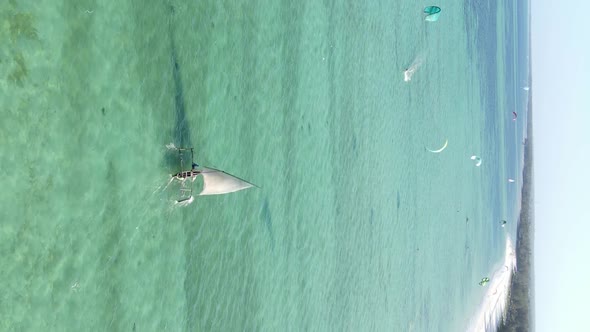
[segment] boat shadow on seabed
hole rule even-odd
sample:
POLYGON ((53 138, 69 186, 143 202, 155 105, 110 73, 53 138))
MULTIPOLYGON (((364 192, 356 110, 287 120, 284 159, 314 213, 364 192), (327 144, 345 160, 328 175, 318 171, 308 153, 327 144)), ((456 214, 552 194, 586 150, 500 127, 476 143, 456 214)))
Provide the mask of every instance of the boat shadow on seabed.
MULTIPOLYGON (((173 167, 179 165, 178 173, 172 175, 168 185, 175 180, 180 182, 180 191, 178 199, 174 203, 183 206, 188 205, 194 201, 193 188, 193 183, 201 175, 203 180, 203 185, 201 191, 196 195, 216 195, 234 192, 257 186, 221 170, 205 167, 200 167, 194 160, 194 150, 191 146, 190 130, 186 115, 183 86, 174 38, 172 20, 170 20, 169 28, 172 70, 173 70, 174 92, 175 123, 173 131, 173 143, 167 145, 168 150, 176 150, 179 154, 167 153, 165 159, 166 166, 173 167), (190 163, 186 162, 190 150, 190 163)), ((174 7, 169 7, 173 16, 174 14, 174 7)))

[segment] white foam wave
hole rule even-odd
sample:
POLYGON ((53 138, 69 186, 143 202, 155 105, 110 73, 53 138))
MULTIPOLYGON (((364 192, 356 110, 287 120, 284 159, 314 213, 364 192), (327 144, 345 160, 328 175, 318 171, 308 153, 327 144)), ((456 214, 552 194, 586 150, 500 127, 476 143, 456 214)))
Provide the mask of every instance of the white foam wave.
POLYGON ((499 323, 501 322, 506 312, 509 298, 509 293, 512 275, 517 268, 516 255, 510 238, 507 237, 505 258, 503 264, 497 268, 494 274, 490 277, 490 281, 487 286, 487 291, 477 312, 472 318, 467 331, 472 332, 477 332, 496 331, 499 323))

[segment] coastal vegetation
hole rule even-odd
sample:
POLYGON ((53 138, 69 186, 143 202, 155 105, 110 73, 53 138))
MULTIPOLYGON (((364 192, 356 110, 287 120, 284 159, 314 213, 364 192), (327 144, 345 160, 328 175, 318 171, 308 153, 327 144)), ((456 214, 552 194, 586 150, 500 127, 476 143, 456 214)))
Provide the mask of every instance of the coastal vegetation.
POLYGON ((516 247, 517 263, 517 269, 513 274, 508 306, 504 319, 497 331, 502 332, 530 331, 534 330, 533 307, 534 309, 534 267, 533 263, 534 241, 534 174, 532 130, 532 103, 529 110, 527 129, 527 139, 525 140, 524 155, 523 183, 522 192, 522 207, 518 223, 516 247))

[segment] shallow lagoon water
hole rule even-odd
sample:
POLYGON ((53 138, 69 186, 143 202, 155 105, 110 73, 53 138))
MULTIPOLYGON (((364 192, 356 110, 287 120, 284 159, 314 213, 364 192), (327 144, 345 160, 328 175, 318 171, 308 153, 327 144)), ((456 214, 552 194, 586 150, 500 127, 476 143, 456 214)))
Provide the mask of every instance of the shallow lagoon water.
MULTIPOLYGON (((518 172, 518 164, 522 125, 515 130, 507 104, 520 105, 518 98, 505 94, 509 61, 503 56, 485 58, 482 35, 501 41, 512 40, 510 34, 485 30, 486 22, 461 2, 446 3, 438 22, 424 22, 421 4, 408 1, 340 4, 336 2, 208 2, 204 3, 126 1, 108 6, 90 1, 49 3, 7 1, 0 4, 2 113, 0 128, 1 155, 0 274, 4 285, 0 303, 1 329, 12 330, 339 330, 457 331, 465 328, 485 291, 476 283, 503 258, 507 228, 498 227, 497 219, 517 216, 512 202, 519 186, 509 187, 505 180, 518 172), (164 188, 177 165, 166 144, 194 146, 198 164, 219 168, 255 183, 261 187, 223 196, 200 197, 183 209, 172 204, 178 193, 174 185, 164 188), (404 82, 404 72, 417 58, 422 61, 409 82, 404 82), (439 146, 447 140, 448 148, 436 155, 424 148, 439 146), (485 162, 476 168, 468 157, 478 153, 485 162), (484 69, 490 66, 497 70, 493 76, 484 69)), ((495 20, 514 19, 500 4, 495 20)))

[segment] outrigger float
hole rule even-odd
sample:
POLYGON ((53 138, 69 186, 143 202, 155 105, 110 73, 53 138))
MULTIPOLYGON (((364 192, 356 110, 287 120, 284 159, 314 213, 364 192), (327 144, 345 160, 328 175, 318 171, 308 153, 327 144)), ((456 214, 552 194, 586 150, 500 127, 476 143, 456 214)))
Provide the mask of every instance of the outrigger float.
POLYGON ((194 148, 177 148, 179 155, 180 167, 180 171, 172 176, 172 180, 176 179, 181 182, 180 193, 180 197, 175 203, 190 202, 194 199, 193 192, 193 187, 192 183, 196 180, 199 175, 203 177, 203 189, 196 195, 200 196, 209 195, 217 195, 235 192, 257 186, 249 182, 218 169, 201 167, 194 162, 194 148), (188 171, 185 167, 184 155, 188 150, 191 154, 191 167, 188 171), (186 181, 190 179, 190 183, 187 185, 186 181))

